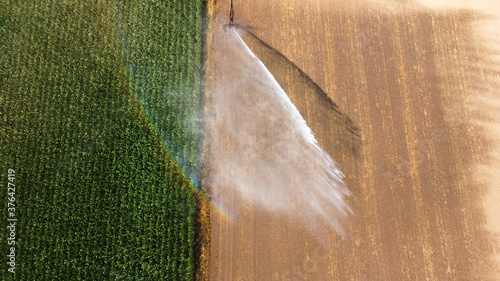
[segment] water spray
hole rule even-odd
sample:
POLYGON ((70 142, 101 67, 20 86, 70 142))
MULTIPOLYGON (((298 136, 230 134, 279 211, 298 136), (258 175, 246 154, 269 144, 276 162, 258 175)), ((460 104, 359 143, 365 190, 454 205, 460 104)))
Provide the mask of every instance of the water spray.
POLYGON ((212 198, 226 209, 226 213, 237 216, 240 208, 249 204, 272 214, 277 214, 291 218, 295 222, 308 228, 313 232, 319 232, 318 225, 327 225, 343 234, 342 222, 352 213, 344 198, 350 195, 343 181, 344 175, 337 167, 335 162, 319 145, 306 122, 288 96, 264 64, 249 48, 232 23, 224 38, 224 56, 215 62, 216 68, 225 70, 217 76, 217 88, 213 91, 211 117, 206 120, 211 130, 210 173, 210 186, 212 186, 212 198))

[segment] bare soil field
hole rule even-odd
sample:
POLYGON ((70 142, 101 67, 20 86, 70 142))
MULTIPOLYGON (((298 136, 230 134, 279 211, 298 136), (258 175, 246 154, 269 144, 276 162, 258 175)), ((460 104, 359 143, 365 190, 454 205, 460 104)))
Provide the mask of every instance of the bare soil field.
MULTIPOLYGON (((347 200, 353 211, 345 227, 346 236, 342 237, 333 230, 322 234, 326 239, 318 240, 315 233, 295 222, 288 216, 268 211, 243 201, 230 191, 225 194, 239 210, 236 218, 230 218, 214 206, 210 213, 211 231, 209 280, 498 280, 498 207, 498 182, 499 104, 498 94, 500 70, 498 45, 481 35, 478 27, 485 26, 492 16, 467 8, 432 8, 408 1, 328 1, 324 0, 240 1, 234 3, 235 17, 244 40, 267 67, 301 113, 322 147, 336 160, 345 175, 345 183, 353 195, 347 200)), ((228 40, 221 26, 229 20, 229 1, 218 1, 210 7, 213 18, 208 38, 207 91, 206 103, 209 108, 211 98, 226 87, 224 77, 230 76, 231 57, 220 58, 228 54, 228 40)), ((224 135, 211 136, 224 139, 224 135)))

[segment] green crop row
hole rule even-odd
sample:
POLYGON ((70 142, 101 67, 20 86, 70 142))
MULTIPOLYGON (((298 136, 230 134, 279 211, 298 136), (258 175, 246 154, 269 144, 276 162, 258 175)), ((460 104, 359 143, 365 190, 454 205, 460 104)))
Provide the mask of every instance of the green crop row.
POLYGON ((125 61, 129 73, 132 78, 142 105, 148 117, 160 133, 163 140, 178 162, 193 179, 199 178, 198 157, 198 142, 200 122, 199 109, 200 83, 201 27, 202 1, 169 0, 148 2, 138 1, 122 1, 117 3, 114 10, 114 19, 117 27, 118 35, 123 46, 125 61))
POLYGON ((157 1, 115 2, 81 0, 76 1, 1 1, 0 6, 0 186, 0 204, 3 224, 0 228, 1 280, 193 280, 195 251, 195 201, 192 184, 176 160, 184 158, 191 168, 196 166, 197 135, 184 127, 198 112, 200 39, 201 1, 157 1), (16 213, 15 275, 8 272, 7 257, 11 246, 7 244, 7 169, 15 169, 16 213), (156 9, 153 5, 160 5, 165 13, 149 20, 145 14, 156 9), (176 17, 192 17, 186 28, 176 17), (177 98, 173 93, 187 92, 187 96, 177 98), (128 19, 117 24, 117 16, 128 19))

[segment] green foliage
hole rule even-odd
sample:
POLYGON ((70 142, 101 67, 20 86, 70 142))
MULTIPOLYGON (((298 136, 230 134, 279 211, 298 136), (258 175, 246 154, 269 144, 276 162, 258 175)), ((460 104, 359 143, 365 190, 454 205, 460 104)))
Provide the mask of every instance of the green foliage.
MULTIPOLYGON (((162 135, 172 133, 177 143, 182 143, 190 161, 195 161, 196 140, 176 124, 179 114, 191 114, 185 107, 193 107, 192 101, 199 92, 199 79, 194 62, 200 51, 199 39, 200 3, 193 5, 178 1, 147 3, 139 0, 128 8, 154 10, 152 5, 161 5, 164 14, 155 16, 168 32, 181 33, 180 21, 169 22, 169 17, 176 17, 179 8, 194 21, 190 36, 195 39, 178 44, 180 35, 155 39, 162 44, 150 46, 151 56, 142 58, 135 63, 139 69, 145 61, 162 69, 159 73, 152 71, 151 77, 160 83, 165 75, 171 86, 160 85, 157 89, 187 89, 191 96, 172 107, 162 107, 165 96, 157 94, 155 86, 137 87, 137 78, 129 79, 130 56, 137 56, 139 51, 129 52, 125 61, 115 22, 114 2, 96 1, 4 1, 0 4, 0 153, 1 218, 6 221, 6 197, 7 169, 15 169, 18 224, 16 250, 16 280, 192 280, 194 263, 195 207, 193 188, 161 141, 162 135), (144 103, 160 108, 158 112, 171 111, 169 126, 152 125, 142 112, 136 90, 152 93, 144 103), (166 55, 168 60, 180 61, 163 70, 164 64, 157 64, 158 54, 166 55), (173 54, 167 46, 175 46, 173 54)), ((129 23, 134 26, 134 35, 127 40, 144 40, 153 33, 162 34, 144 16, 138 17, 129 23)), ((0 253, 5 256, 8 246, 2 229, 0 244, 0 253)), ((3 263, 0 280, 12 279, 3 263)), ((163 114, 155 113, 156 118, 164 118, 163 114)))
POLYGON ((198 145, 200 76, 199 72, 201 60, 201 27, 202 1, 171 0, 150 2, 138 1, 121 1, 116 3, 114 17, 119 37, 123 47, 127 69, 133 80, 143 107, 148 117, 159 131, 164 141, 176 159, 192 178, 199 178, 197 165, 198 145))

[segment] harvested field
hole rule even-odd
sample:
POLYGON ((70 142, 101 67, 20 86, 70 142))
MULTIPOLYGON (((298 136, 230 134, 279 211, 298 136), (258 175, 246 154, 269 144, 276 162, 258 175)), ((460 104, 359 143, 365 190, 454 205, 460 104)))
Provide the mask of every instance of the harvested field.
MULTIPOLYGON (((494 202, 498 202, 499 138, 499 87, 498 34, 490 27, 495 26, 497 16, 478 6, 431 6, 409 1, 290 1, 257 1, 234 1, 235 19, 241 25, 239 31, 246 43, 271 72, 313 131, 320 145, 331 155, 345 175, 345 184, 352 194, 346 201, 354 212, 347 219, 344 238, 325 222, 314 221, 314 228, 296 220, 292 213, 301 213, 300 204, 288 212, 279 212, 248 200, 230 186, 239 175, 234 171, 213 180, 218 198, 224 199, 226 213, 214 205, 211 211, 210 280, 498 280, 499 212, 494 202)), ((228 88, 227 78, 236 76, 238 58, 222 25, 228 21, 229 1, 218 1, 213 8, 214 18, 209 38, 210 48, 207 69, 207 110, 218 94, 228 88)), ((222 146, 219 152, 212 150, 207 159, 209 171, 211 162, 235 158, 230 154, 224 155, 222 146)), ((238 115, 238 108, 229 106, 217 112, 227 116, 238 115)), ((208 148, 220 139, 232 139, 228 134, 209 136, 208 148)), ((254 105, 251 98, 247 102, 250 109, 254 105)), ((284 200, 292 198, 288 192, 284 200)), ((266 120, 266 115, 255 118, 266 120)), ((218 133, 229 132, 223 128, 218 133)))

